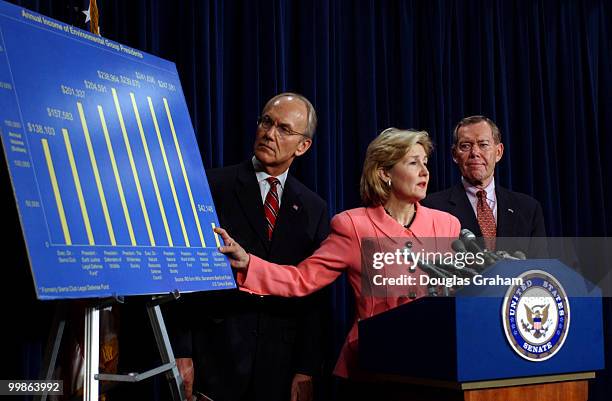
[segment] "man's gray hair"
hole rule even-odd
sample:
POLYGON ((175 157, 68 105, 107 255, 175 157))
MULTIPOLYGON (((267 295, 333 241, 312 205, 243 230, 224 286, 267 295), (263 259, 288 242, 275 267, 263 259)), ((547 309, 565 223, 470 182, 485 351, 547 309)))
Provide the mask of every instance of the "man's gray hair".
POLYGON ((501 143, 501 134, 499 129, 497 125, 490 119, 485 116, 479 115, 476 115, 467 117, 458 122, 453 132, 453 147, 457 145, 459 129, 465 126, 476 124, 482 122, 486 122, 491 129, 492 133, 495 143, 501 143))
POLYGON ((309 100, 304 96, 300 94, 291 92, 285 92, 277 95, 271 98, 264 106, 262 114, 277 100, 284 97, 292 97, 296 98, 300 100, 305 104, 307 111, 307 125, 306 129, 303 134, 308 137, 312 139, 317 127, 317 117, 316 112, 313 106, 309 100))

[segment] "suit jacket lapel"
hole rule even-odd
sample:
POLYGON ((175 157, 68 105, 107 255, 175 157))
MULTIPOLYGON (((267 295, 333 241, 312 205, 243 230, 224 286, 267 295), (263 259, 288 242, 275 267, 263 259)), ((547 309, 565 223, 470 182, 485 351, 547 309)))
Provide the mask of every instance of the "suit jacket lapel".
POLYGON ((449 212, 458 218, 463 228, 466 228, 473 232, 476 236, 481 236, 481 232, 473 209, 470 203, 462 183, 459 183, 453 187, 449 197, 450 208, 449 212))
POLYGON ((301 198, 301 194, 294 183, 295 179, 290 175, 288 175, 283 191, 279 213, 274 230, 272 240, 272 247, 271 251, 273 251, 275 247, 291 234, 291 230, 300 224, 298 217, 302 210, 303 204, 301 198))
POLYGON ((513 216, 515 212, 512 208, 512 203, 509 191, 502 187, 496 186, 495 193, 496 191, 497 205, 497 237, 510 237, 514 236, 516 219, 513 216))
POLYGON ((237 183, 235 187, 235 195, 239 201, 246 217, 255 232, 267 247, 268 242, 263 204, 261 200, 261 194, 260 190, 251 161, 249 160, 242 164, 238 172, 237 183))
POLYGON ((387 214, 383 206, 378 206, 376 207, 369 207, 365 209, 368 216, 371 221, 377 229, 390 239, 398 243, 398 239, 406 236, 406 229, 394 219, 387 214))

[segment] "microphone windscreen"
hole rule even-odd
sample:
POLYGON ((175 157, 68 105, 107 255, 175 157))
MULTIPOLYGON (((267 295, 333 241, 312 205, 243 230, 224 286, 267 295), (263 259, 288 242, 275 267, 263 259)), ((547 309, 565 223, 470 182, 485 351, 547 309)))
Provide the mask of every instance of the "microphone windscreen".
POLYGON ((456 239, 451 243, 451 247, 454 251, 459 253, 463 253, 467 252, 467 250, 464 243, 460 239, 456 239))
POLYGON ((473 240, 476 238, 475 234, 468 229, 465 229, 465 228, 460 231, 460 238, 463 239, 469 240, 473 240))

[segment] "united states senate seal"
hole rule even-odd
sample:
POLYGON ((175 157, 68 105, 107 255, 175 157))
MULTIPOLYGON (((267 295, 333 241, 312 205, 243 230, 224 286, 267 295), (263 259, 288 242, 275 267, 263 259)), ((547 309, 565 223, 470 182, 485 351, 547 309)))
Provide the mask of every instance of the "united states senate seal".
POLYGON ((528 360, 538 362, 546 360, 555 355, 562 347, 568 333, 570 322, 570 305, 565 291, 561 284, 550 274, 541 270, 530 270, 521 274, 522 284, 510 286, 505 296, 502 309, 502 318, 505 335, 513 350, 522 357, 528 360))

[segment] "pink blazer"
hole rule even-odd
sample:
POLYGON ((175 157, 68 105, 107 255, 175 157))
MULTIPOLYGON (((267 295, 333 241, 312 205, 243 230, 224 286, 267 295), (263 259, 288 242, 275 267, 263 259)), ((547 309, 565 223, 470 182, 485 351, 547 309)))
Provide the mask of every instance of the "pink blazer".
MULTIPOLYGON (((358 338, 357 320, 367 318, 389 309, 410 301, 409 297, 375 297, 370 294, 362 294, 361 261, 361 238, 393 239, 410 238, 417 242, 419 238, 434 237, 456 238, 460 231, 460 223, 455 217, 447 213, 427 208, 417 203, 416 215, 410 228, 406 229, 387 214, 382 206, 348 210, 337 215, 331 220, 331 233, 314 254, 300 263, 297 267, 272 264, 251 254, 247 274, 238 274, 238 280, 242 290, 261 295, 274 295, 288 297, 307 295, 333 282, 345 270, 356 299, 356 319, 348 335, 333 374, 343 377, 358 377, 357 342, 358 338)), ((426 288, 418 288, 417 297, 426 295, 426 288)))

